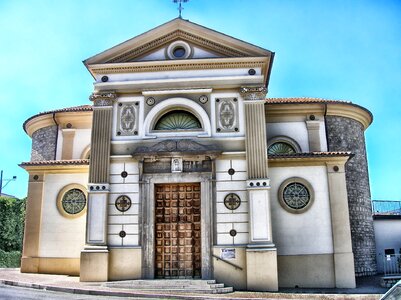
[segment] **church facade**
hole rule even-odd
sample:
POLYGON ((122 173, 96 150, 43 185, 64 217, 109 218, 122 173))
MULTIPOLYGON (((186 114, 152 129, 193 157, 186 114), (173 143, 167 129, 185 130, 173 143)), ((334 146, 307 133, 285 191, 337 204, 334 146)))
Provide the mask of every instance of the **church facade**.
POLYGON ((355 287, 355 276, 376 274, 375 249, 364 132, 373 120, 368 110, 353 103, 315 98, 266 98, 274 53, 188 21, 178 18, 83 61, 94 79, 94 90, 90 98, 92 104, 41 113, 29 118, 23 127, 32 140, 31 161, 20 164, 29 174, 27 209, 21 272, 80 275, 80 281, 97 281, 163 278, 192 278, 213 279, 243 290, 274 291, 281 287, 355 287))

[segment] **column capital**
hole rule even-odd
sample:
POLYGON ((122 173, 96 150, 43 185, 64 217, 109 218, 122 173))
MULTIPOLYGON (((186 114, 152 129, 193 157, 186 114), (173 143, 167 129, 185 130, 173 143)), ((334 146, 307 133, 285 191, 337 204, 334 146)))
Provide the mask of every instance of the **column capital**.
POLYGON ((94 106, 110 106, 114 103, 113 102, 117 97, 117 95, 115 91, 113 90, 107 90, 109 91, 104 91, 94 92, 90 95, 89 100, 94 102, 94 106))
POLYGON ((266 94, 267 94, 267 90, 266 87, 262 86, 254 86, 252 87, 241 87, 240 89, 240 93, 244 100, 265 100, 266 94))

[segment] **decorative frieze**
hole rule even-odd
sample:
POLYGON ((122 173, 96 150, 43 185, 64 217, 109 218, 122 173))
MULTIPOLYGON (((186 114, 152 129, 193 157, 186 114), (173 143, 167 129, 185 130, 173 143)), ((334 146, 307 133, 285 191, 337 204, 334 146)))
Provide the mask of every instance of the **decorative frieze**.
POLYGON ((238 112, 238 98, 217 98, 215 104, 216 102, 216 127, 218 132, 232 132, 239 131, 238 112))

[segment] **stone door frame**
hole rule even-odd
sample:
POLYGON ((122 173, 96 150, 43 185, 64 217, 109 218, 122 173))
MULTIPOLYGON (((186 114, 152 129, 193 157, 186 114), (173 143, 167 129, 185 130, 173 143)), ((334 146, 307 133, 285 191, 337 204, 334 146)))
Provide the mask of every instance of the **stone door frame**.
POLYGON ((212 222, 213 218, 212 191, 212 173, 208 172, 202 173, 180 173, 158 174, 143 174, 141 190, 142 200, 142 220, 141 224, 142 228, 141 232, 142 248, 142 277, 148 279, 155 279, 155 187, 156 184, 189 183, 200 183, 201 199, 201 255, 202 265, 201 267, 202 279, 212 279, 212 248, 213 226, 212 222))

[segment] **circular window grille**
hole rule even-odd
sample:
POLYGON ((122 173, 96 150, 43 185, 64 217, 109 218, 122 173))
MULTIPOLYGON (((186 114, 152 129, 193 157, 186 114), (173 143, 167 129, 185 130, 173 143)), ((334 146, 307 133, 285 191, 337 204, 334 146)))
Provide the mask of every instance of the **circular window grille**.
POLYGON ((235 210, 239 207, 241 203, 241 199, 240 198, 237 194, 233 193, 229 193, 231 194, 226 195, 224 199, 224 204, 227 209, 231 210, 235 210))
POLYGON ((115 207, 121 212, 125 212, 129 210, 131 206, 131 200, 128 196, 124 195, 122 195, 118 197, 115 202, 115 207))
POLYGON ((308 182, 301 178, 292 178, 283 182, 279 190, 279 195, 280 203, 282 207, 291 212, 295 213, 299 213, 303 212, 309 208, 313 201, 313 191, 312 187, 308 182))
POLYGON ((268 154, 292 154, 296 153, 296 150, 290 144, 283 142, 275 142, 277 143, 273 143, 268 149, 268 154))
POLYGON ((301 209, 303 208, 309 203, 310 199, 310 195, 308 190, 303 184, 299 183, 291 183, 284 188, 283 197, 285 203, 290 207, 294 209, 301 209))
POLYGON ((86 205, 86 197, 84 193, 84 192, 79 189, 71 189, 66 192, 62 198, 61 202, 63 210, 67 213, 73 215, 79 214, 79 213, 83 211, 86 205))

